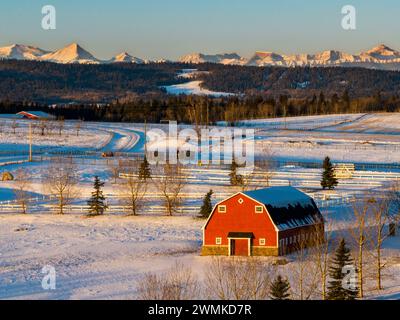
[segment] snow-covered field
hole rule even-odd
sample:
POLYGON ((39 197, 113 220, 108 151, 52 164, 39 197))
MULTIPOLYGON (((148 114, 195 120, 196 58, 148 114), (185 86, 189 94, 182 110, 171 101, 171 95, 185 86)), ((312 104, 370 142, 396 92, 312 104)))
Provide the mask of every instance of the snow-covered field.
POLYGON ((202 88, 201 85, 202 81, 196 80, 195 81, 191 81, 186 83, 174 85, 167 86, 163 87, 166 89, 167 93, 177 95, 183 94, 188 95, 204 95, 217 97, 224 96, 229 96, 234 95, 233 93, 221 92, 212 91, 207 89, 202 88))
MULTIPOLYGON (((60 216, 36 215, 0 215, 0 242, 1 246, 0 265, 0 299, 137 299, 137 282, 147 272, 161 273, 173 266, 178 261, 191 268, 199 279, 204 278, 204 272, 213 258, 199 256, 202 238, 201 227, 205 221, 189 217, 155 217, 141 216, 137 217, 109 216, 94 218, 86 218, 79 215, 70 215, 60 216), (48 265, 54 267, 56 272, 56 290, 43 290, 41 284, 43 276, 41 272, 43 267, 48 265)), ((373 289, 371 275, 366 293, 368 298, 396 298, 400 290, 400 236, 385 242, 383 256, 388 265, 384 272, 383 283, 385 290, 378 292, 373 289)), ((291 269, 296 267, 296 256, 288 256, 288 265, 277 267, 276 271, 290 276, 291 269)), ((326 213, 340 222, 342 217, 339 212, 344 208, 335 208, 326 213)), ((276 258, 263 258, 272 262, 276 258)))
MULTIPOLYGON (((138 217, 127 217, 125 213, 112 208, 118 208, 118 190, 121 179, 114 185, 110 165, 114 159, 103 159, 100 154, 105 151, 122 152, 126 154, 144 154, 144 125, 131 123, 83 123, 77 136, 76 122, 66 121, 61 136, 56 129, 42 136, 37 127, 33 137, 33 149, 36 161, 32 163, 20 162, 28 158, 28 121, 21 121, 14 135, 11 128, 12 120, 0 119, 2 129, 0 133, 0 173, 6 171, 14 173, 20 168, 25 169, 31 180, 28 190, 36 203, 27 215, 21 215, 13 205, 15 181, 0 182, 0 298, 11 299, 98 299, 135 298, 137 281, 144 273, 165 271, 178 260, 192 267, 200 277, 211 259, 199 256, 202 238, 201 228, 204 222, 195 217, 204 195, 210 188, 215 191, 214 203, 239 189, 229 186, 228 167, 187 167, 188 183, 184 188, 186 210, 174 217, 165 217, 160 210, 147 210, 152 207, 161 207, 161 202, 154 186, 149 186, 146 206, 138 217), (52 215, 47 211, 48 193, 42 185, 42 178, 48 167, 51 150, 57 155, 61 152, 82 152, 76 162, 80 193, 74 204, 78 209, 64 216, 52 215), (90 194, 94 174, 106 182, 105 193, 110 205, 110 214, 103 217, 89 219, 84 217, 85 203, 90 194), (47 292, 41 288, 42 268, 46 265, 54 266, 57 273, 57 290, 47 292)), ((367 191, 378 192, 400 178, 400 170, 396 165, 400 160, 400 114, 353 114, 242 121, 239 125, 255 129, 256 158, 268 157, 283 162, 272 169, 271 185, 292 185, 312 195, 327 216, 334 221, 335 232, 338 237, 349 210, 348 198, 367 191), (356 171, 353 179, 341 180, 335 192, 321 192, 319 184, 321 169, 302 166, 302 162, 320 162, 328 155, 336 162, 354 162, 371 165, 356 171), (301 164, 289 165, 284 161, 296 161, 301 164)), ((367 295, 372 298, 398 298, 400 290, 400 238, 386 240, 384 254, 388 262, 384 280, 385 290, 378 293, 369 288, 367 295)), ((265 182, 257 173, 250 188, 262 187, 265 182)), ((148 124, 147 129, 159 128, 168 131, 166 124, 148 124)), ((289 257, 290 265, 281 267, 283 272, 296 262, 294 257, 289 257)))

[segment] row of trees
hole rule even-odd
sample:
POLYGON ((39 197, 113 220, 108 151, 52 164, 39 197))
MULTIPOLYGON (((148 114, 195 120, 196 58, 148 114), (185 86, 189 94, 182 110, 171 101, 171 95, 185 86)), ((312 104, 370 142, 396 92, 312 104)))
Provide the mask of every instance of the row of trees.
MULTIPOLYGON (((58 134, 60 137, 64 134, 66 125, 62 116, 57 120, 49 120, 45 119, 37 120, 32 120, 28 123, 31 125, 32 134, 42 136, 58 134)), ((0 133, 5 131, 10 132, 15 135, 19 132, 26 134, 28 134, 27 130, 28 126, 21 126, 21 122, 18 120, 14 120, 10 121, 0 121, 0 133), (23 127, 23 130, 19 129, 23 127)), ((81 130, 83 125, 83 122, 79 120, 74 123, 73 125, 69 126, 72 131, 73 129, 76 136, 79 136, 81 130)))
POLYGON ((328 96, 322 92, 305 94, 304 98, 292 97, 288 94, 270 95, 262 95, 258 94, 243 96, 214 98, 205 96, 176 96, 160 95, 122 100, 117 100, 107 105, 86 104, 82 103, 65 106, 49 106, 45 104, 33 103, 25 104, 17 102, 0 101, 0 113, 14 113, 24 110, 40 110, 54 114, 57 118, 72 119, 82 119, 88 121, 139 122, 146 121, 156 123, 166 120, 174 120, 180 123, 190 123, 198 125, 212 125, 219 121, 224 121, 233 124, 241 120, 282 117, 318 115, 346 113, 381 112, 395 112, 400 110, 400 97, 396 95, 387 96, 378 93, 371 96, 354 97, 345 90, 339 94, 328 96))
MULTIPOLYGON (((182 191, 187 182, 186 176, 185 172, 180 165, 161 165, 153 168, 152 173, 146 157, 140 164, 136 161, 124 161, 114 162, 109 166, 116 184, 120 172, 122 171, 126 174, 126 178, 118 186, 118 192, 121 204, 125 206, 130 215, 137 215, 144 204, 144 197, 150 184, 153 185, 158 192, 163 202, 167 215, 172 216, 178 209, 182 202, 182 191)), ((46 192, 56 200, 55 208, 58 214, 64 214, 71 203, 78 198, 81 191, 78 186, 78 181, 77 168, 72 158, 55 158, 50 162, 42 179, 42 184, 46 192)), ((30 176, 28 172, 19 168, 16 175, 15 186, 16 199, 22 208, 22 212, 26 213, 29 202, 29 196, 28 192, 30 181, 30 176)), ((102 190, 104 183, 96 176, 94 182, 94 190, 91 198, 88 202, 88 211, 90 215, 99 215, 104 213, 108 207, 102 190)))
MULTIPOLYGON (((293 286, 292 288, 288 277, 283 277, 278 270, 278 266, 254 257, 245 259, 216 257, 206 266, 204 281, 201 283, 189 267, 186 267, 180 263, 176 263, 173 268, 164 273, 147 273, 139 280, 137 288, 140 300, 174 300, 197 299, 202 295, 208 299, 235 300, 261 300, 265 299, 280 300, 288 300, 293 299, 306 300, 318 297, 318 292, 323 300, 355 300, 359 294, 357 285, 348 270, 354 270, 354 263, 351 257, 350 249, 346 245, 345 240, 341 239, 333 255, 327 263, 327 272, 325 282, 329 283, 325 288, 317 281, 319 273, 311 275, 312 270, 304 271, 304 263, 300 260, 292 262, 288 268, 293 286), (314 282, 309 282, 310 278, 314 278, 314 282)), ((317 255, 319 249, 313 249, 314 260, 310 260, 308 266, 318 267, 319 261, 317 255)), ((316 246, 326 246, 322 241, 316 246)))

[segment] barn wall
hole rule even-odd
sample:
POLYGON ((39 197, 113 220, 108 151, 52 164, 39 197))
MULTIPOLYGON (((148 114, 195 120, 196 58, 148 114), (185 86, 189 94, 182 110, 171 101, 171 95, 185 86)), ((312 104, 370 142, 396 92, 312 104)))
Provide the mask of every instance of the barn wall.
POLYGON ((252 239, 252 246, 259 246, 259 239, 262 238, 266 239, 265 247, 277 247, 277 232, 265 209, 263 213, 255 213, 255 206, 260 204, 259 203, 243 195, 239 194, 219 204, 227 206, 227 213, 218 213, 218 207, 216 207, 214 212, 205 229, 204 245, 209 246, 215 246, 217 237, 222 238, 221 246, 227 246, 229 245, 227 236, 229 232, 252 232, 254 235, 254 239, 252 239), (243 203, 239 203, 239 199, 243 199, 243 203))
POLYGON ((307 226, 281 231, 280 231, 278 236, 280 243, 280 255, 282 255, 299 250, 299 248, 309 247, 314 244, 316 239, 322 240, 324 236, 324 224, 319 225, 307 226), (290 242, 290 237, 292 239, 290 242))

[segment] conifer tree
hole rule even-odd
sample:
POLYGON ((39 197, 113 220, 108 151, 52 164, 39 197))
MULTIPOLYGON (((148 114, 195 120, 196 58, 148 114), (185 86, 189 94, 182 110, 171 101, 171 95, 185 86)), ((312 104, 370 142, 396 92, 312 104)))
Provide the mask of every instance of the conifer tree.
POLYGON ((288 280, 287 279, 283 279, 281 275, 278 275, 274 281, 272 283, 270 289, 270 296, 272 300, 289 300, 290 295, 289 290, 290 292, 290 284, 288 280))
POLYGON ((89 207, 89 215, 92 216, 96 216, 104 214, 105 210, 109 207, 105 204, 105 198, 102 189, 104 186, 104 182, 101 182, 98 176, 95 176, 94 186, 94 190, 91 197, 87 202, 87 203, 89 207))
POLYGON ((200 216, 204 218, 208 218, 212 211, 212 207, 211 198, 213 194, 213 192, 211 189, 205 196, 203 199, 203 203, 200 210, 200 216))
POLYGON ((331 279, 328 285, 327 300, 352 300, 356 299, 357 295, 357 288, 353 290, 346 288, 343 284, 343 280, 346 275, 344 271, 344 266, 350 266, 354 265, 351 256, 350 251, 347 247, 344 239, 341 240, 335 252, 335 255, 331 261, 331 265, 329 268, 329 275, 331 279))
POLYGON ((229 176, 230 178, 230 182, 232 186, 239 186, 243 184, 243 176, 237 173, 237 170, 239 166, 233 158, 233 161, 230 168, 230 172, 229 176))
POLYGON ((139 179, 142 180, 146 180, 151 178, 151 171, 149 163, 147 159, 147 157, 145 154, 143 161, 140 165, 139 170, 139 179))
POLYGON ((324 158, 323 167, 323 171, 324 169, 322 176, 321 185, 324 190, 327 188, 330 190, 334 189, 337 186, 338 182, 334 174, 334 169, 329 157, 324 158))

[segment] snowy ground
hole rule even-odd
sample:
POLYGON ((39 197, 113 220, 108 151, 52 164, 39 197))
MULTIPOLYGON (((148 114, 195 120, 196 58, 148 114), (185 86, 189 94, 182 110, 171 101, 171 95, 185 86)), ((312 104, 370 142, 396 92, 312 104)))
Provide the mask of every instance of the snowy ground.
MULTIPOLYGON (((84 218, 85 209, 61 217, 44 212, 48 201, 45 197, 48 193, 42 185, 42 177, 47 170, 48 161, 28 163, 17 163, 27 159, 27 121, 20 122, 15 135, 9 127, 12 120, 0 119, 3 123, 0 135, 0 172, 7 171, 15 173, 18 168, 24 168, 32 179, 28 189, 35 200, 35 209, 27 215, 17 214, 13 204, 15 181, 0 182, 0 298, 59 299, 97 299, 136 298, 136 281, 144 272, 165 270, 177 260, 181 260, 200 274, 211 259, 199 256, 202 237, 201 228, 204 222, 194 217, 205 193, 212 188, 215 192, 214 202, 239 190, 229 186, 227 167, 193 167, 187 169, 188 183, 184 190, 186 195, 184 205, 188 210, 175 217, 164 217, 162 211, 149 212, 144 209, 142 217, 126 217, 123 212, 111 210, 110 215, 94 219, 84 218), (47 264, 55 266, 57 274, 57 290, 51 292, 42 290, 40 283, 42 277, 41 268, 47 264)), ((400 114, 353 114, 244 121, 241 126, 255 128, 256 156, 288 161, 320 162, 327 155, 337 162, 354 162, 380 164, 397 164, 400 160, 400 114)), ((76 169, 79 176, 80 195, 74 203, 83 207, 90 193, 93 176, 97 175, 106 182, 105 193, 109 199, 111 208, 118 205, 118 189, 121 179, 115 185, 111 176, 109 160, 101 158, 101 152, 110 151, 129 154, 144 153, 144 124, 83 123, 78 137, 76 133, 76 123, 67 121, 61 137, 55 128, 52 133, 41 136, 37 128, 33 138, 33 150, 37 158, 67 151, 93 152, 90 156, 78 158, 76 169)), ((321 192, 319 184, 321 170, 306 167, 281 165, 273 169, 271 185, 291 185, 299 188, 313 196, 324 212, 336 221, 335 229, 343 228, 344 213, 347 209, 347 197, 361 194, 366 191, 377 192, 392 182, 400 179, 400 170, 394 167, 386 168, 379 166, 356 171, 354 179, 342 180, 336 190, 329 194, 321 192), (331 197, 330 201, 322 200, 331 197)), ((369 289, 368 296, 372 298, 399 298, 400 284, 400 238, 389 239, 385 244, 385 258, 388 262, 384 283, 385 291, 378 293, 369 289)), ((147 208, 160 206, 161 202, 154 187, 150 185, 147 208)), ((252 184, 254 188, 263 186, 262 176, 256 176, 252 184)), ((148 124, 147 129, 160 128, 167 132, 167 126, 160 124, 148 124)))
POLYGON ((191 81, 186 83, 174 85, 167 86, 163 87, 166 89, 167 93, 177 95, 183 94, 188 95, 204 95, 216 97, 227 96, 236 95, 232 93, 212 91, 201 87, 202 81, 196 80, 195 81, 191 81))
MULTIPOLYGON (((58 216, 48 215, 0 215, 0 241, 1 245, 0 266, 0 298, 5 299, 132 299, 137 298, 137 281, 147 272, 162 272, 170 268, 178 261, 192 268, 194 272, 201 280, 204 276, 204 271, 213 258, 199 256, 202 236, 201 227, 205 221, 189 217, 140 217, 108 216, 96 218, 87 218, 75 215, 58 216), (40 270, 48 264, 56 269, 56 291, 47 291, 42 289, 41 282, 43 275, 40 270)), ((383 256, 388 265, 384 272, 384 290, 379 293, 373 290, 372 275, 368 278, 367 298, 396 298, 400 289, 400 236, 385 242, 383 256)), ((290 264, 278 268, 277 272, 290 275, 291 268, 295 267, 296 258, 292 256, 287 258, 290 264)), ((339 208, 334 208, 329 213, 340 222, 339 208)), ((269 262, 274 258, 264 258, 269 262)))

